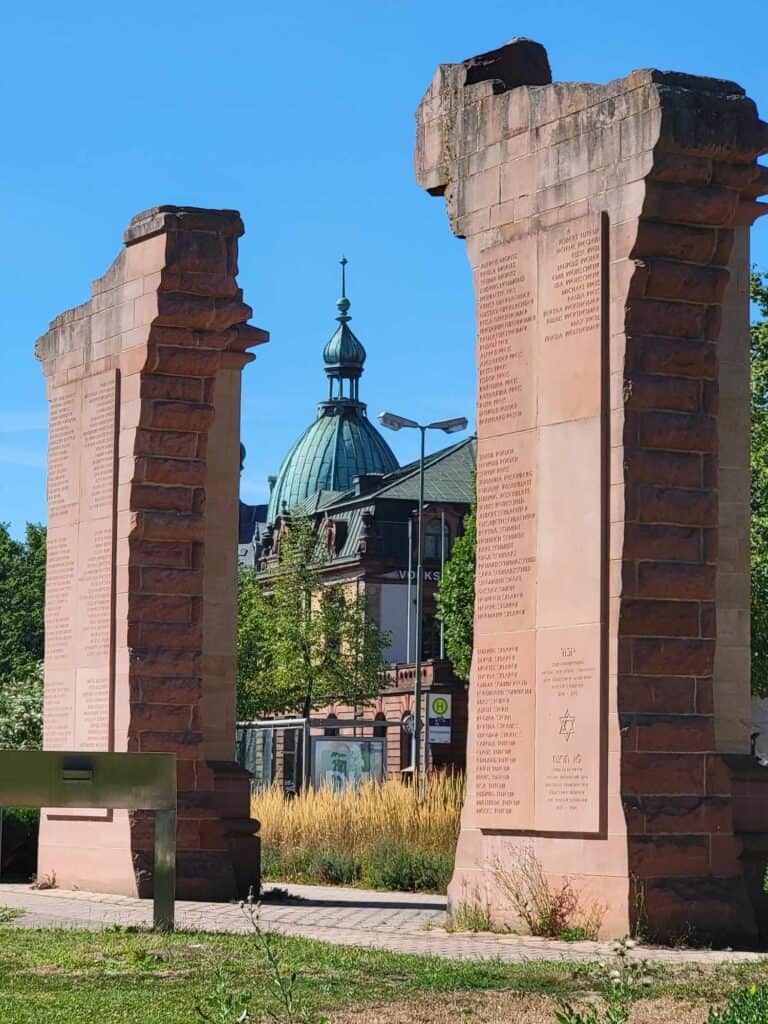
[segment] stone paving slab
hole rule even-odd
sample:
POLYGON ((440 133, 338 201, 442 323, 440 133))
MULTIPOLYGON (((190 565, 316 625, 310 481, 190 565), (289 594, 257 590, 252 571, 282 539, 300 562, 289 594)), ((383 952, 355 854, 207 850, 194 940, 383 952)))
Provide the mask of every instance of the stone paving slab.
MULTIPOLYGON (((564 942, 516 935, 476 934, 452 934, 445 931, 446 906, 444 897, 424 894, 375 892, 366 890, 293 884, 278 887, 288 892, 288 900, 281 902, 264 901, 260 910, 260 923, 265 930, 339 944, 460 960, 499 960, 503 962, 544 961, 592 961, 611 957, 611 945, 606 942, 564 942)), ((2 883, 0 887, 0 904, 24 912, 11 923, 15 927, 102 929, 114 925, 151 926, 152 902, 119 895, 60 890, 33 890, 27 885, 2 883)), ((176 905, 177 928, 213 932, 248 933, 253 928, 247 913, 236 903, 198 903, 179 901, 176 905)), ((630 951, 630 957, 672 964, 696 963, 713 965, 729 962, 753 962, 766 958, 764 953, 748 951, 673 949, 639 946, 630 951)))

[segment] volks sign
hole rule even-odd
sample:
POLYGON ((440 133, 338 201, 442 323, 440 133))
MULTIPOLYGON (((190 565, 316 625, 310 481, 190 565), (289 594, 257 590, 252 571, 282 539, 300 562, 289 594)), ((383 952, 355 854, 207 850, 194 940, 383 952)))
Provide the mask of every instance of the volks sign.
POLYGON ((452 699, 451 694, 430 693, 428 697, 428 743, 451 743, 452 699))

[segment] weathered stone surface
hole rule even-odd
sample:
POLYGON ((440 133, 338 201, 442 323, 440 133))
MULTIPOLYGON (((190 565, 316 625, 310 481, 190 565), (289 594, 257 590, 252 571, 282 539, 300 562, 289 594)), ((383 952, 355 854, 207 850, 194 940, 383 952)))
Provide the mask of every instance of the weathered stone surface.
MULTIPOLYGON (((244 323, 250 313, 236 284, 237 240, 243 229, 238 213, 167 206, 139 213, 125 233, 126 246, 105 276, 93 284, 91 301, 56 318, 36 348, 47 379, 51 416, 45 720, 47 747, 173 752, 177 755, 179 786, 179 897, 216 898, 234 897, 248 872, 258 877, 256 823, 247 820, 231 842, 232 823, 223 826, 215 774, 233 753, 235 676, 202 669, 209 663, 234 665, 234 570, 228 575, 230 594, 221 594, 215 568, 236 552, 236 499, 239 470, 239 371, 249 358, 244 348, 267 340, 265 333, 244 323), (205 514, 209 489, 216 512, 214 523, 205 514), (206 603, 216 621, 206 629, 206 603), (218 657, 229 644, 231 659, 218 657)), ((151 887, 151 836, 146 817, 117 811, 66 818, 43 812, 40 845, 40 872, 55 872, 59 885, 144 895, 151 887)), ((248 779, 236 770, 231 784, 248 798, 248 779)))
POLYGON ((720 753, 743 750, 748 739, 726 694, 750 684, 724 677, 727 659, 715 655, 734 643, 732 612, 718 622, 716 603, 728 600, 717 561, 718 539, 728 552, 730 577, 746 572, 746 544, 736 545, 749 498, 731 436, 747 439, 745 379, 749 264, 743 227, 767 209, 754 201, 768 190, 768 177, 755 158, 768 149, 768 131, 741 87, 727 81, 646 69, 604 86, 550 82, 540 53, 519 43, 458 65, 441 65, 417 113, 416 175, 423 188, 444 197, 452 231, 464 239, 477 283, 479 406, 477 622, 470 711, 468 795, 450 899, 460 903, 466 890, 483 892, 500 920, 513 917, 494 884, 494 864, 513 864, 516 849, 531 843, 548 876, 572 875, 586 892, 608 901, 605 933, 622 934, 631 926, 638 892, 647 893, 645 926, 658 936, 680 934, 688 920, 717 939, 754 936, 754 913, 746 906, 730 801, 730 772, 720 753), (576 646, 563 638, 561 658, 545 680, 533 636, 573 622, 592 623, 600 640, 583 678, 600 679, 605 701, 577 707, 563 661, 576 646), (592 725, 599 765, 588 805, 603 807, 598 826, 571 838, 566 825, 585 784, 569 773, 577 739, 554 746, 541 722, 578 736, 592 725), (569 229, 572 259, 557 264, 556 299, 541 291, 542 255, 569 229), (557 462, 558 447, 534 441, 550 408, 552 429, 569 430, 569 466, 557 462), (543 758, 560 757, 556 815, 540 814, 542 794, 552 776, 543 758), (602 216, 611 268, 600 277, 600 246, 589 249, 589 217, 602 216), (597 411, 600 430, 576 441, 580 402, 597 411), (560 517, 547 518, 549 477, 557 479, 560 517), (583 287, 591 273, 601 299, 595 317, 583 287), (599 540, 586 570, 577 560, 591 538, 599 540), (543 532, 555 556, 547 560, 535 538, 543 532), (584 341, 593 325, 600 340, 592 351, 584 341), (587 609, 593 592, 601 609, 595 619, 587 609), (568 367, 564 382, 550 368, 568 367), (695 915, 684 902, 695 892, 695 915), (595 478, 590 459, 603 466, 595 478))

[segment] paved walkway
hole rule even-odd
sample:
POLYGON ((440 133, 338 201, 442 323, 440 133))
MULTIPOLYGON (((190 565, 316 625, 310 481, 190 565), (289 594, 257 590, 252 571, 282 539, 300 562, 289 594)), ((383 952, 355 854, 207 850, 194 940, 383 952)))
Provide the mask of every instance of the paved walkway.
MULTIPOLYGON (((260 910, 261 926, 267 930, 339 944, 464 960, 497 959, 508 963, 532 960, 594 960, 611 957, 610 943, 586 942, 567 943, 524 936, 481 934, 452 934, 445 932, 445 898, 433 895, 377 892, 350 888, 292 885, 280 887, 290 898, 269 899, 269 891, 279 887, 267 885, 267 896, 260 910)), ((0 884, 0 905, 24 912, 11 923, 16 927, 103 928, 112 925, 151 925, 152 902, 123 896, 61 890, 34 891, 28 885, 0 884)), ((216 932, 248 932, 252 927, 247 915, 238 904, 178 902, 175 909, 178 928, 216 932)), ((632 957, 677 964, 740 962, 763 959, 764 954, 749 952, 669 949, 639 946, 629 952, 632 957)))

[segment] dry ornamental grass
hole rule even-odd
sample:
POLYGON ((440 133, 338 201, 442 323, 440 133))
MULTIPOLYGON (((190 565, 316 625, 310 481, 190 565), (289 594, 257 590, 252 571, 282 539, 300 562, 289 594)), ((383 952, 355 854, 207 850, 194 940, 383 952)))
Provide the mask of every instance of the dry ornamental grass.
POLYGON ((294 880, 367 884, 377 887, 439 889, 445 886, 451 871, 458 833, 464 786, 462 777, 436 774, 426 779, 420 789, 393 780, 379 785, 371 783, 341 791, 308 789, 288 799, 278 784, 253 796, 251 812, 261 823, 266 877, 294 880))

